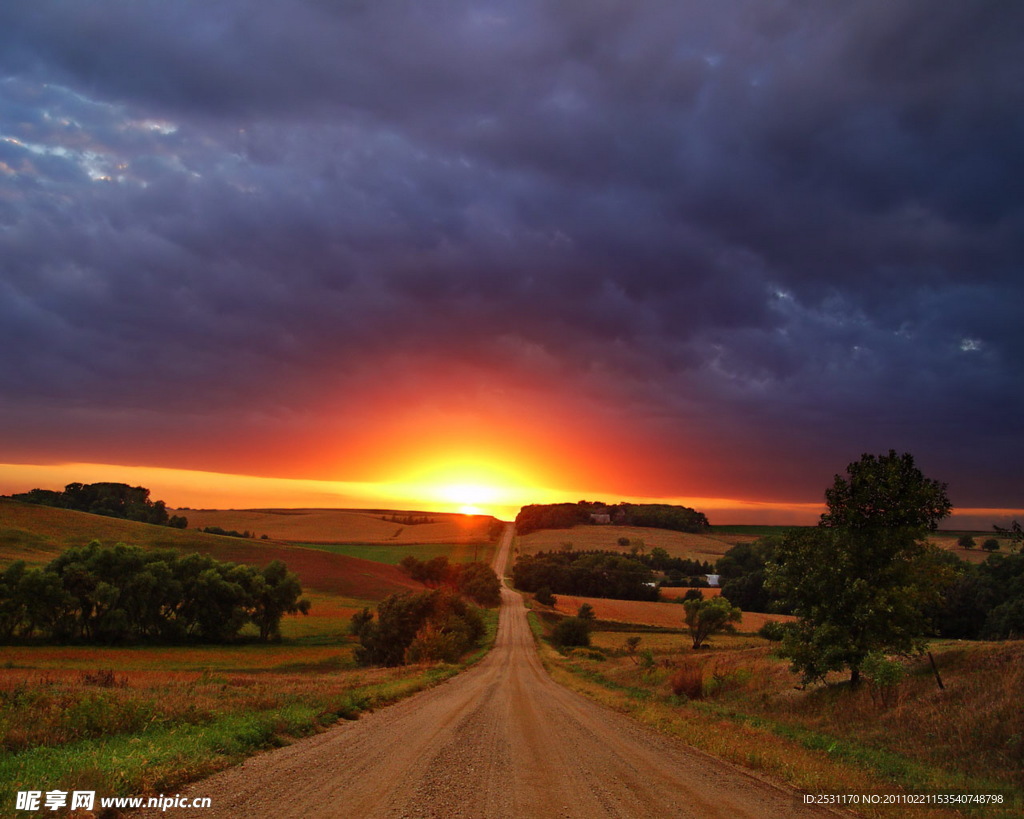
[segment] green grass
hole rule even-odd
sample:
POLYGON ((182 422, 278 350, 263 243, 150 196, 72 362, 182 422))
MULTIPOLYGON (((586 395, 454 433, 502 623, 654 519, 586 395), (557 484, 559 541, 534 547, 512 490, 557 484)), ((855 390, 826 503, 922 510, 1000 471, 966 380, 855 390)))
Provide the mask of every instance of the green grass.
POLYGON ((444 555, 453 563, 471 562, 475 560, 490 563, 493 558, 495 545, 490 543, 472 544, 325 544, 303 543, 297 545, 328 552, 391 565, 398 565, 405 556, 411 555, 421 561, 425 561, 444 555))
POLYGON ((756 537, 765 537, 775 535, 783 535, 793 530, 807 527, 772 525, 713 525, 709 533, 713 536, 720 535, 740 535, 756 537))

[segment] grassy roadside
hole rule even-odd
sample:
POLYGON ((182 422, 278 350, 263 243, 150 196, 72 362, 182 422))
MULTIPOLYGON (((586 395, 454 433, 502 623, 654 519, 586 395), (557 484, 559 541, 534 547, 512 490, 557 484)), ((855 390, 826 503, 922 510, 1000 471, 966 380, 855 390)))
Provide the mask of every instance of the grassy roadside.
MULTIPOLYGON (((39 670, 5 669, 7 676, 20 675, 23 681, 6 680, 0 691, 0 815, 7 815, 18 790, 93 790, 106 796, 166 792, 235 764, 254 753, 321 730, 342 719, 355 719, 362 712, 384 706, 445 681, 481 659, 493 645, 497 627, 497 611, 486 611, 487 634, 480 648, 457 665, 442 664, 392 669, 359 669, 351 666, 351 646, 339 646, 333 661, 321 660, 299 671, 163 671, 93 672, 55 668, 39 670)), ((230 650, 224 650, 224 660, 230 663, 230 650)))
MULTIPOLYGON (((853 692, 841 685, 798 692, 784 662, 773 656, 771 647, 748 635, 718 640, 714 649, 696 654, 681 649, 678 636, 642 634, 646 656, 629 656, 622 646, 627 635, 597 633, 593 649, 576 649, 563 656, 542 642, 541 658, 556 681, 712 755, 764 774, 806 793, 891 794, 1002 794, 1002 805, 963 806, 958 813, 977 816, 1024 815, 1024 779, 1020 772, 1019 716, 1019 678, 1001 674, 1018 662, 1020 645, 980 647, 965 658, 957 647, 935 647, 948 687, 940 693, 924 669, 914 669, 891 704, 882 707, 866 688, 853 692), (677 690, 686 675, 697 678, 698 692, 693 700, 677 690)), ((956 815, 951 808, 905 805, 857 807, 862 815, 927 817, 956 815)), ((538 635, 545 626, 532 612, 531 626, 538 635)))

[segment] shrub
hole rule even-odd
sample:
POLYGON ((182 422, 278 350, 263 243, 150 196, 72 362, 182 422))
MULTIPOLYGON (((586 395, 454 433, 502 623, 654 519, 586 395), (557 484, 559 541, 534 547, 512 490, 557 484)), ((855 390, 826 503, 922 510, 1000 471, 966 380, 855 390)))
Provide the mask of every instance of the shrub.
POLYGON ((556 602, 556 598, 548 587, 545 586, 537 590, 533 598, 539 603, 546 606, 554 606, 556 602))
POLYGON ((775 642, 783 640, 787 628, 785 624, 777 621, 768 621, 757 631, 757 635, 765 639, 775 642))
POLYGON ((396 666, 411 662, 442 661, 453 662, 480 640, 486 630, 478 612, 458 596, 445 589, 419 593, 409 592, 389 596, 379 604, 375 622, 366 609, 352 618, 352 629, 357 635, 360 643, 355 652, 357 662, 366 665, 396 666))
POLYGON ((871 652, 865 658, 861 666, 861 671, 868 681, 872 699, 876 706, 884 708, 889 707, 896 703, 900 684, 906 676, 906 669, 898 660, 890 658, 878 652, 871 652))
POLYGON ((684 696, 691 700, 701 700, 704 694, 703 685, 703 671, 699 664, 692 662, 686 662, 670 677, 670 686, 673 693, 677 696, 684 696))
POLYGON ((561 620, 553 628, 550 639, 551 643, 559 648, 570 647, 590 647, 590 625, 587 621, 577 617, 569 617, 561 620))

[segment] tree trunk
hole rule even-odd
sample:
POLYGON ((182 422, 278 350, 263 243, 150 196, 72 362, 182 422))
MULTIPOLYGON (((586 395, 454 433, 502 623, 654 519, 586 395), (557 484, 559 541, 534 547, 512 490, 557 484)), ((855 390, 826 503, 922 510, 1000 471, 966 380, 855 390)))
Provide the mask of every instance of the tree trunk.
POLYGON ((860 671, 859 667, 851 667, 850 683, 852 687, 857 687, 860 683, 860 671))

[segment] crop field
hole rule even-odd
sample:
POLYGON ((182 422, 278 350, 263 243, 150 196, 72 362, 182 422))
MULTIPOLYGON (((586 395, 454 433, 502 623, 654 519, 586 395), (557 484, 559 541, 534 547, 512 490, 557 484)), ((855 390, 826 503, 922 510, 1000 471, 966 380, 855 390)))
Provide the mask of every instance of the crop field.
MULTIPOLYGON (((685 614, 683 607, 680 603, 619 600, 556 594, 555 610, 566 615, 575 615, 583 603, 590 603, 598 620, 673 628, 685 628, 683 621, 685 614)), ((755 632, 769 620, 783 622, 793 620, 790 616, 744 612, 742 622, 737 625, 737 630, 744 632, 755 632)))
POLYGON ((556 551, 565 548, 567 543, 576 551, 603 550, 629 553, 634 544, 642 544, 642 548, 648 553, 655 547, 662 548, 671 556, 711 562, 711 564, 737 543, 755 540, 753 535, 740 535, 692 534, 661 529, 607 525, 581 525, 566 529, 548 529, 535 531, 517 538, 516 545, 521 554, 533 554, 540 551, 556 551), (631 541, 630 546, 622 546, 617 542, 621 537, 631 541))
MULTIPOLYGON (((663 587, 659 590, 662 600, 673 600, 683 598, 691 589, 687 587, 663 587)), ((721 595, 721 587, 706 587, 697 589, 702 593, 704 599, 721 595)))
POLYGON ((421 561, 426 561, 436 557, 445 556, 451 563, 480 562, 490 563, 494 555, 495 547, 494 543, 460 543, 388 544, 322 544, 310 543, 301 545, 335 554, 397 566, 405 556, 410 555, 421 561))
POLYGON ((188 509, 171 511, 186 517, 190 528, 219 527, 226 530, 250 531, 258 538, 263 535, 273 540, 307 543, 387 543, 391 544, 436 543, 466 543, 486 541, 493 518, 486 516, 470 516, 454 514, 322 509, 208 510, 188 509), (430 518, 433 522, 410 525, 390 520, 394 516, 404 518, 407 514, 430 518))
POLYGON ((189 530, 181 530, 62 509, 26 504, 0 498, 0 563, 20 559, 34 563, 47 562, 66 548, 76 545, 83 545, 94 539, 108 545, 120 542, 129 543, 147 548, 172 548, 185 551, 206 551, 216 545, 223 538, 189 530))

